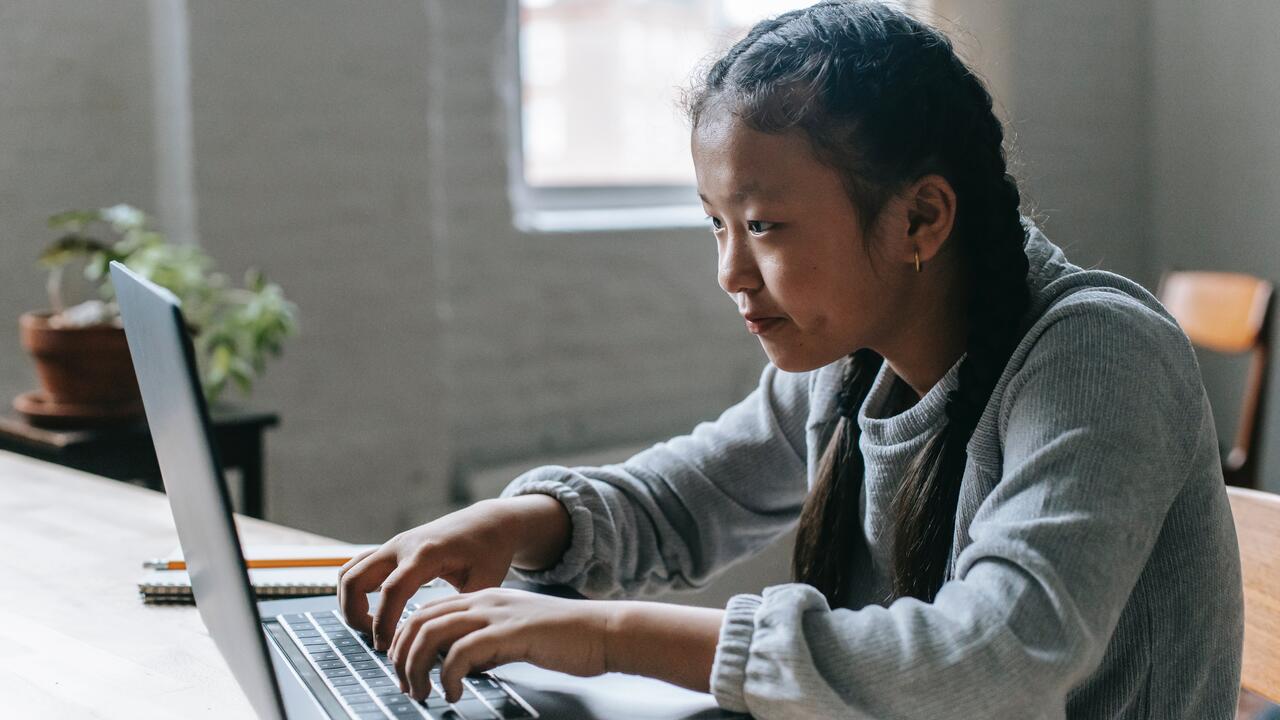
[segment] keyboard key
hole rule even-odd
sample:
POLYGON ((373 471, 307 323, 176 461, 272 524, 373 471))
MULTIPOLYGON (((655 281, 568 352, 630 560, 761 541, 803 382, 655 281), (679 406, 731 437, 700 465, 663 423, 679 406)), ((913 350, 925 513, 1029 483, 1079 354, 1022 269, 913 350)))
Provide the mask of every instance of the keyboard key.
POLYGON ((505 719, 522 718, 529 718, 533 716, 526 709, 513 699, 508 697, 499 699, 493 699, 489 701, 500 717, 505 719))
POLYGON ((482 688, 494 688, 501 689, 499 682, 493 677, 485 675, 470 675, 465 678, 465 683, 474 687, 478 690, 482 688))
POLYGON ((337 660, 339 655, 323 647, 315 646, 307 647, 307 651, 313 660, 317 662, 329 660, 337 660))
POLYGON ((371 668, 367 669, 362 669, 355 671, 361 678, 383 678, 388 677, 388 673, 384 670, 380 668, 371 668))
POLYGON ((384 675, 384 676, 376 678, 371 678, 365 681, 371 688, 395 685, 398 687, 398 683, 393 682, 390 677, 384 675))
POLYGON ((418 708, 412 705, 401 705, 389 709, 394 718, 422 718, 423 714, 418 708))
POLYGON ((489 688, 477 688, 472 690, 479 696, 490 701, 495 699, 507 697, 507 693, 500 688, 489 688))
POLYGON ((376 702, 370 699, 358 702, 354 702, 349 704, 350 709, 356 712, 373 711, 380 711, 380 709, 376 702))
POLYGON ((333 659, 331 660, 326 660, 315 663, 321 670, 325 670, 339 668, 346 668, 346 664, 341 660, 333 659))
POLYGON ((328 643, 324 637, 310 637, 308 638, 302 638, 300 641, 303 646, 311 647, 312 646, 326 646, 327 648, 328 643))
POLYGON ((496 717, 486 705, 477 699, 473 698, 465 698, 452 705, 454 709, 461 712, 468 720, 487 720, 496 717))
POLYGON ((361 660, 351 662, 351 667, 356 670, 363 670, 379 668, 381 664, 371 660, 361 660))
POLYGON ((487 699, 489 698, 506 697, 506 691, 494 680, 488 677, 477 679, 469 679, 463 684, 469 684, 474 692, 478 695, 487 699))
POLYGON ((336 667, 334 668, 322 669, 322 671, 328 678, 343 677, 352 677, 352 672, 345 667, 336 667))
POLYGON ((448 707, 449 704, 437 690, 433 688, 426 697, 422 703, 428 708, 435 709, 448 707))
POLYGON ((339 693, 345 696, 352 695, 366 695, 367 693, 366 689, 358 683, 346 685, 336 686, 339 693))

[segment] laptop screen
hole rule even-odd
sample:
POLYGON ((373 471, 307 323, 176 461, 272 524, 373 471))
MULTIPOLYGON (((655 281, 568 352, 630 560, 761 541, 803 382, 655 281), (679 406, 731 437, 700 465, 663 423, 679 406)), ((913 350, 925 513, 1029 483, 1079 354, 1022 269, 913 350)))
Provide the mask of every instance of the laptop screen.
POLYGON ((175 295, 143 279, 118 262, 112 262, 110 270, 157 458, 200 615, 220 651, 260 718, 285 718, 283 707, 232 516, 231 503, 213 447, 209 418, 194 359, 194 351, 175 295))

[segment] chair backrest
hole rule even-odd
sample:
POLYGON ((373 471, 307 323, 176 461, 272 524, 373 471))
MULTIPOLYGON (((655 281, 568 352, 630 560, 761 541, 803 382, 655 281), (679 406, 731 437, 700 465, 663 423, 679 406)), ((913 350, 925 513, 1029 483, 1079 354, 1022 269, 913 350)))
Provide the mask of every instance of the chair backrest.
POLYGON ((1223 462, 1224 477, 1228 484, 1256 488, 1256 471, 1262 433, 1261 423, 1265 410, 1264 405, 1269 368, 1269 339, 1271 323, 1273 287, 1271 283, 1250 275, 1231 273, 1179 271, 1164 274, 1158 292, 1159 299, 1184 330, 1193 344, 1206 349, 1229 354, 1252 353, 1239 422, 1233 443, 1223 462))
POLYGON ((1280 702, 1280 495, 1250 489, 1227 487, 1241 554, 1245 609, 1245 621, 1242 687, 1273 702, 1280 702))

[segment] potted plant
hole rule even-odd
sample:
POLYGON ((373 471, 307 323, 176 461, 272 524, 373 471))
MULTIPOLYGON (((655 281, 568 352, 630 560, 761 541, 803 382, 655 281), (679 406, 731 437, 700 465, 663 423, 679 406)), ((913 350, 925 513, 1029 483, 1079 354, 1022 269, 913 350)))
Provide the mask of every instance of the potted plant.
POLYGON ((146 214, 126 204, 93 210, 73 210, 49 217, 48 226, 60 234, 40 255, 40 263, 49 270, 47 288, 50 310, 24 313, 19 321, 23 346, 33 355, 42 389, 18 395, 13 406, 34 423, 49 425, 92 424, 137 417, 142 406, 108 272, 109 262, 119 261, 150 280, 172 291, 180 300, 193 340, 203 388, 209 402, 215 402, 230 382, 247 395, 255 378, 264 371, 267 357, 280 354, 283 341, 296 331, 296 307, 256 269, 247 272, 243 288, 232 287, 226 276, 215 271, 212 260, 197 246, 172 244, 150 227, 146 214), (69 269, 78 266, 98 297, 68 306, 65 292, 69 269))

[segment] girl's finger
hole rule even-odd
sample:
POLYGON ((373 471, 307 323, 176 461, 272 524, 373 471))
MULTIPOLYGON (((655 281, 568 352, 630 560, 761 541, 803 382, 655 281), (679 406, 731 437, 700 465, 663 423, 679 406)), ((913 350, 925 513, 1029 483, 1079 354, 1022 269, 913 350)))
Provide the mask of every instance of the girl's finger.
POLYGON ((422 623, 448 613, 463 610, 468 607, 468 598, 464 596, 450 596, 445 598, 441 598, 419 608, 402 624, 397 627, 386 655, 391 659, 403 685, 405 681, 403 673, 404 658, 409 647, 407 643, 412 641, 422 623))
POLYGON ((356 562, 344 572, 338 586, 339 605, 346 623, 354 629, 367 633, 371 631, 367 593, 377 588, 382 581, 396 566, 395 555, 390 551, 379 548, 356 562))
POLYGON ((501 637, 505 634, 492 625, 471 633, 453 643, 443 661, 440 677, 440 683, 447 701, 454 702, 460 698, 462 691, 462 678, 470 673, 483 671, 504 663, 520 659, 511 649, 511 645, 501 637))
POLYGON ((341 608, 344 596, 342 585, 344 575, 350 570, 366 558, 378 550, 380 548, 372 548, 362 551, 353 556, 352 558, 342 565, 337 574, 337 578, 336 585, 339 605, 341 608))
POLYGON ((414 553, 409 560, 400 564, 385 578, 380 587, 380 601, 372 620, 372 633, 375 650, 385 650, 390 646, 390 641, 405 606, 411 596, 426 582, 438 576, 442 568, 443 558, 440 552, 414 553))
POLYGON ((344 573, 356 565, 365 558, 377 551, 381 547, 375 547, 363 550, 355 555, 342 566, 338 572, 338 577, 340 581, 344 573))
POLYGON ((409 685, 404 691, 419 700, 423 700, 430 691, 429 672, 436 662, 440 653, 463 636, 487 626, 487 620, 465 612, 458 612, 445 615, 426 622, 419 629, 408 650, 404 671, 409 685))

